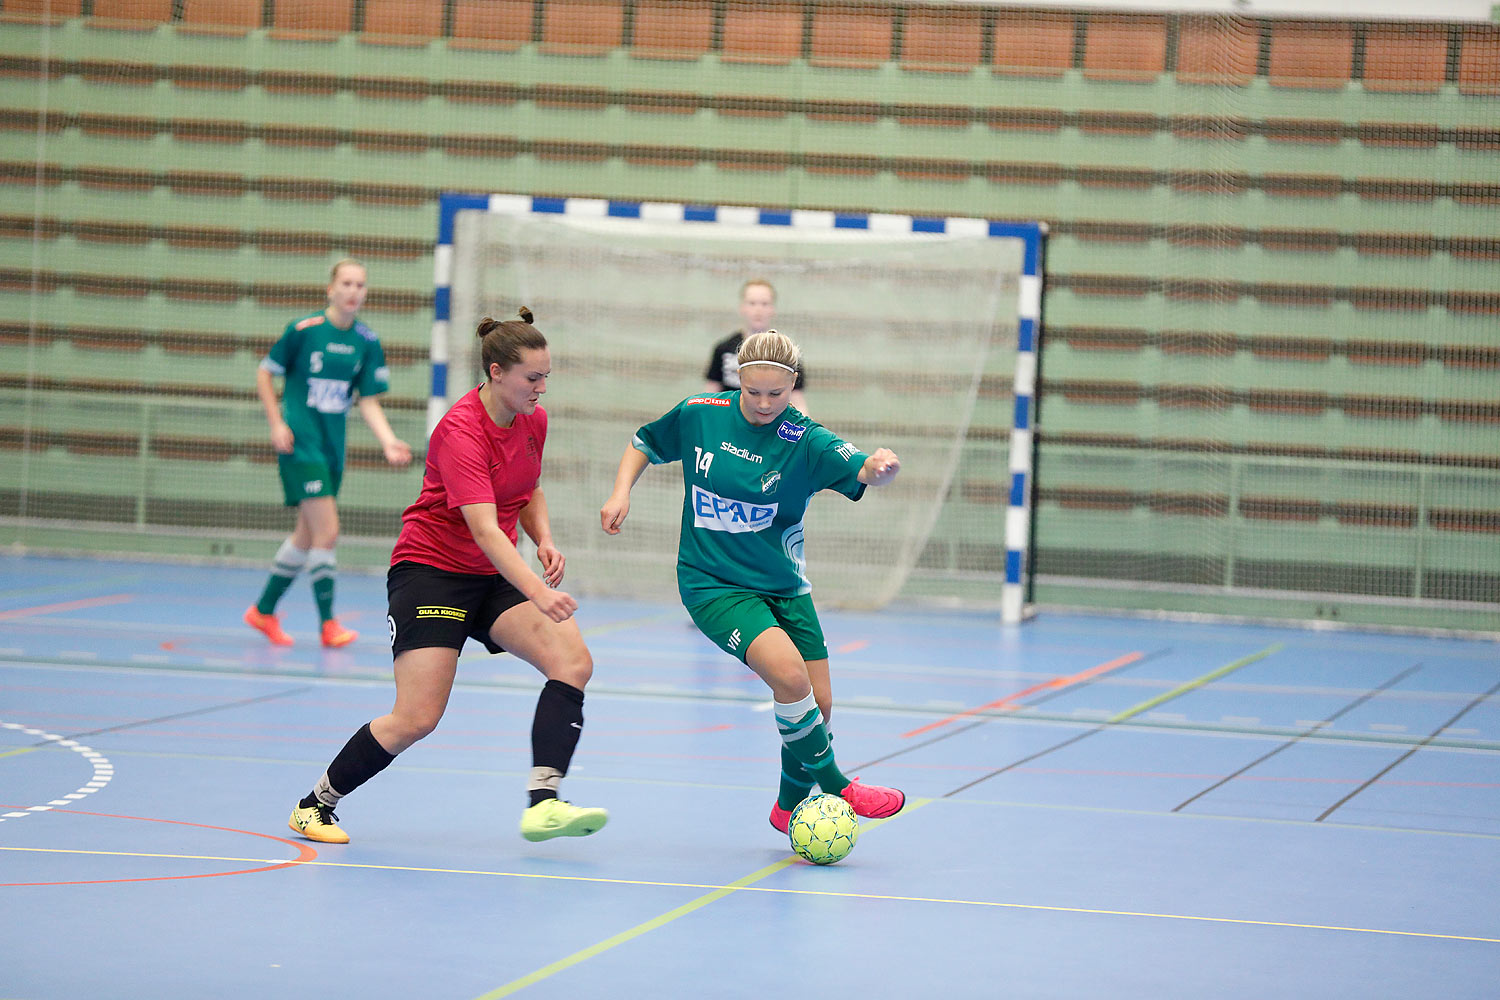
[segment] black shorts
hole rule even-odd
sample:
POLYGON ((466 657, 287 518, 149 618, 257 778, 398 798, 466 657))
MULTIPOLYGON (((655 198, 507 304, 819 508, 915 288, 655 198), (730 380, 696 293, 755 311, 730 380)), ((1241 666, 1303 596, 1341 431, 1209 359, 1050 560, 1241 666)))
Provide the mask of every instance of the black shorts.
POLYGON ((528 600, 499 574, 477 575, 456 573, 404 559, 388 570, 388 619, 393 657, 410 649, 440 647, 461 650, 467 637, 479 640, 491 654, 505 651, 488 636, 490 629, 500 614, 528 600))

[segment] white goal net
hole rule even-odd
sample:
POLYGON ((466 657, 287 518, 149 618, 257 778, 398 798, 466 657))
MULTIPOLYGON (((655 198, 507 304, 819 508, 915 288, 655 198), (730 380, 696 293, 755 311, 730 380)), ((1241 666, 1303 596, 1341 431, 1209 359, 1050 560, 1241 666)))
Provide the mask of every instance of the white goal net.
POLYGON ((830 492, 815 498, 807 514, 806 557, 816 600, 830 606, 878 608, 899 597, 999 604, 1005 572, 1005 528, 1022 241, 990 236, 983 222, 934 234, 878 224, 857 228, 791 214, 769 226, 764 212, 717 209, 711 222, 673 218, 614 217, 604 211, 533 211, 531 198, 491 198, 485 210, 457 211, 452 224, 451 311, 434 354, 447 360, 446 399, 449 404, 481 380, 473 331, 481 317, 511 318, 525 304, 550 343, 553 373, 542 404, 551 418, 542 474, 555 538, 570 563, 565 587, 576 593, 663 599, 675 593, 675 564, 682 503, 681 468, 649 468, 634 491, 630 517, 619 537, 600 532, 598 510, 609 495, 620 456, 636 428, 702 388, 711 346, 735 330, 741 285, 754 277, 776 288, 775 326, 801 344, 809 415, 866 451, 889 446, 903 459, 900 478, 854 505, 830 492))

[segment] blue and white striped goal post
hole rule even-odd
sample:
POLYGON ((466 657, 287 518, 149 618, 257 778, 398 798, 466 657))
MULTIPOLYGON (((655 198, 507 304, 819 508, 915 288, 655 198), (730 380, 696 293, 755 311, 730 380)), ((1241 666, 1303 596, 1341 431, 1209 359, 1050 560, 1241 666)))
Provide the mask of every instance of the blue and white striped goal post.
POLYGON ((539 214, 644 220, 653 222, 755 225, 793 228, 865 230, 885 234, 984 236, 1019 240, 1023 247, 1023 261, 1018 283, 1018 330, 1014 385, 1014 409, 1009 452, 1010 484, 1004 530, 1005 572, 1000 602, 1002 623, 1020 623, 1026 614, 1034 458, 1034 418, 1040 344, 1045 224, 959 217, 941 218, 887 214, 623 201, 602 199, 542 197, 512 194, 447 193, 440 194, 438 229, 434 258, 434 318, 431 340, 431 388, 426 421, 429 434, 446 410, 454 258, 453 235, 458 212, 473 211, 514 215, 539 214))

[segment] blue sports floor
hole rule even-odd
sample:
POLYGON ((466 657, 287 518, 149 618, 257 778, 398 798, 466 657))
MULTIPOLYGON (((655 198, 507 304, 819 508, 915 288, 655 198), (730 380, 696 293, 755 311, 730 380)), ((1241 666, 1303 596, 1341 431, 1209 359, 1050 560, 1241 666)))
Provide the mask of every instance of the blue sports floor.
POLYGON ((287 814, 354 730, 391 704, 382 578, 344 574, 340 617, 365 634, 348 650, 320 650, 307 583, 299 580, 282 605, 297 646, 276 651, 238 621, 264 579, 260 571, 10 556, 0 569, 0 998, 343 996, 352 998, 914 996, 997 998, 1484 998, 1500 997, 1500 650, 1495 642, 1046 614, 1020 629, 1000 629, 989 616, 934 612, 824 613, 834 668, 836 750, 845 771, 907 790, 909 807, 890 821, 865 821, 853 855, 826 869, 798 862, 766 821, 779 768, 777 737, 761 682, 698 636, 676 604, 584 600, 578 616, 597 662, 584 735, 564 796, 611 810, 610 825, 594 837, 529 844, 517 835, 538 677, 525 665, 469 647, 444 724, 340 807, 349 846, 311 845, 286 829, 287 814))

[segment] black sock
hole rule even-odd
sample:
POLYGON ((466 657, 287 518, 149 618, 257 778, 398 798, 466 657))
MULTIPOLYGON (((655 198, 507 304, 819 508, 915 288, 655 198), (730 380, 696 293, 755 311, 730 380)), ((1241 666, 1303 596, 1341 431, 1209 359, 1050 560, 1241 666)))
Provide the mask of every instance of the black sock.
POLYGON ((533 767, 528 792, 532 806, 548 798, 557 798, 557 784, 567 771, 581 734, 583 715, 584 692, 562 681, 548 680, 539 696, 532 726, 533 767))
POLYGON ((368 722, 353 735, 334 759, 309 796, 299 803, 305 808, 319 802, 331 807, 336 806, 339 800, 385 769, 396 757, 385 750, 373 736, 368 722))

